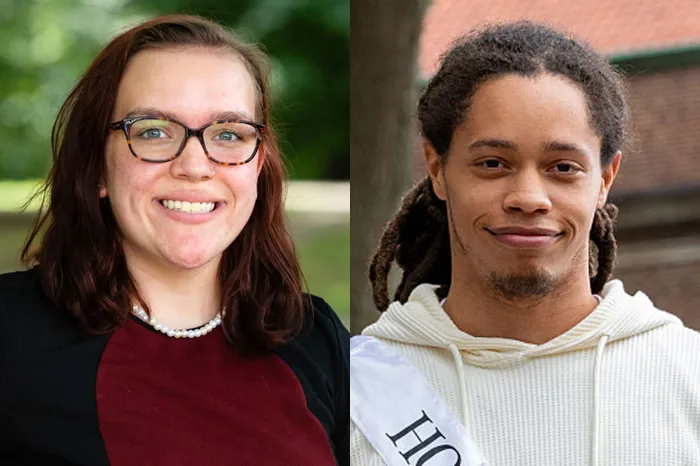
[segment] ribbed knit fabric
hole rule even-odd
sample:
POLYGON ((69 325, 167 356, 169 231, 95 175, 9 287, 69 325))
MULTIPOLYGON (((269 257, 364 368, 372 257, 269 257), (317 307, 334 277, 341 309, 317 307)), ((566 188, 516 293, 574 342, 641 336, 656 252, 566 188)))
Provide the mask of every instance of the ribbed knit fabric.
MULTIPOLYGON (((595 465, 599 466, 700 465, 700 334, 684 327, 676 317, 655 308, 644 294, 628 295, 618 280, 607 284, 602 293, 604 300, 589 316, 571 330, 549 342, 539 346, 506 339, 473 337, 460 331, 442 309, 431 285, 422 285, 415 290, 405 305, 394 303, 377 322, 362 332, 382 341, 415 365, 460 420, 466 415, 466 426, 491 466, 595 465), (594 401, 594 371, 597 350, 601 355, 599 363, 598 398, 594 401), (450 345, 456 346, 463 363, 463 386, 450 345), (594 436, 597 442, 597 453, 593 454, 594 436), (598 427, 594 435, 594 421, 597 417, 598 427)), ((351 464, 366 466, 383 465, 381 460, 369 442, 355 426, 351 423, 351 464)))

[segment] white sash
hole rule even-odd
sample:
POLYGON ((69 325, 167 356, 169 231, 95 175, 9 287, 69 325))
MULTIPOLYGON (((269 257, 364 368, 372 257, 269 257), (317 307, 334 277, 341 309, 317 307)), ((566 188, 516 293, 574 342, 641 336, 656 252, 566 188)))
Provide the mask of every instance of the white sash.
POLYGON ((436 394, 428 382, 418 370, 401 356, 376 339, 364 335, 351 338, 350 353, 351 362, 350 381, 350 411, 353 421, 371 443, 388 466, 488 466, 485 460, 466 429, 443 401, 436 394))

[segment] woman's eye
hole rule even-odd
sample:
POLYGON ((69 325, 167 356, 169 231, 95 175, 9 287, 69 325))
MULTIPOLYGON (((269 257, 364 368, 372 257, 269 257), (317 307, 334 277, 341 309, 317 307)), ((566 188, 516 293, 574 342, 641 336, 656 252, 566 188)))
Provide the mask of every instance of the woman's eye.
POLYGON ((158 139, 166 137, 165 133, 160 129, 154 128, 152 129, 148 129, 144 131, 139 136, 148 139, 158 139))
POLYGON ((217 135, 214 139, 223 141, 228 142, 234 142, 241 138, 234 132, 230 131, 223 131, 217 135))

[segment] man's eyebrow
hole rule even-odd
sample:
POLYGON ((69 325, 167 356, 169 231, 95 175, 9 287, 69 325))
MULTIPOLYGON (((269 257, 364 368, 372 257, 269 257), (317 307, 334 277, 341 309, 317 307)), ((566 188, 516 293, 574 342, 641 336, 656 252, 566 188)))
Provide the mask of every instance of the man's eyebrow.
POLYGON ((559 141, 549 141, 543 145, 543 152, 574 152, 579 153, 585 156, 589 156, 591 155, 588 150, 578 145, 577 144, 559 141))
POLYGON ((501 139, 493 138, 486 138, 484 139, 480 139, 472 143, 467 147, 471 150, 483 147, 497 148, 504 149, 510 149, 515 150, 517 149, 517 145, 511 141, 501 139))
MULTIPOLYGON (((151 107, 136 107, 127 113, 125 117, 126 118, 141 116, 152 116, 172 120, 183 121, 171 112, 151 107)), ((209 121, 224 120, 235 120, 254 121, 251 115, 245 112, 237 111, 224 111, 220 112, 215 112, 209 116, 209 121)))

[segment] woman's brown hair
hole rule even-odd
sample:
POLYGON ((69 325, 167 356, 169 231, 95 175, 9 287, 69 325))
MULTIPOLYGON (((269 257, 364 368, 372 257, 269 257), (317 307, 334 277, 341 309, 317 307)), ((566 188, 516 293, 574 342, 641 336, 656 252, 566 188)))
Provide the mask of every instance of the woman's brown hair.
POLYGON ((293 244, 285 223, 283 198, 286 175, 273 128, 269 119, 269 68, 266 56, 257 46, 245 43, 220 25, 200 17, 184 15, 168 15, 149 20, 115 37, 95 59, 71 92, 59 112, 52 131, 53 165, 42 189, 35 196, 48 196, 48 207, 42 204, 22 252, 24 265, 37 264, 45 292, 51 302, 77 319, 91 333, 107 333, 115 330, 127 320, 133 302, 141 303, 150 312, 127 268, 119 231, 108 200, 99 198, 99 185, 105 170, 105 142, 119 84, 130 59, 142 50, 159 48, 204 47, 231 51, 242 59, 255 82, 257 95, 256 120, 265 125, 262 143, 265 159, 258 181, 258 197, 250 219, 238 237, 224 252, 219 268, 219 276, 222 287, 222 308, 226 308, 223 327, 228 340, 243 352, 250 354, 270 350, 283 344, 299 332, 303 323, 305 303, 302 293, 302 275, 293 244), (37 249, 32 245, 40 238, 37 249))

